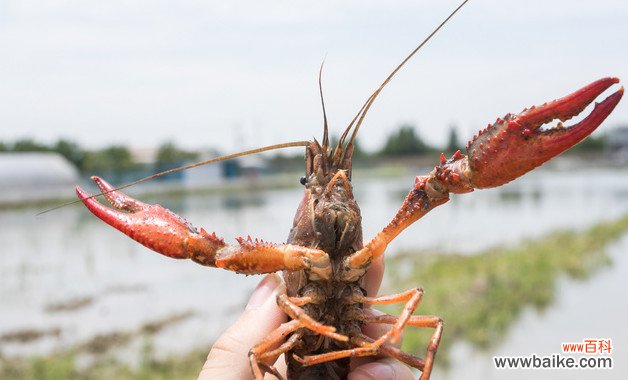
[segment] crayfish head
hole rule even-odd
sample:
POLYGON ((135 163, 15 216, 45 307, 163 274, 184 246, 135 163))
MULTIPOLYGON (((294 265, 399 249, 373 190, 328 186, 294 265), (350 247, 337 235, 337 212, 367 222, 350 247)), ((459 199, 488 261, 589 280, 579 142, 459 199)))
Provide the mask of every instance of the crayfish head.
POLYGON ((340 146, 336 149, 332 149, 326 144, 321 145, 315 138, 306 148, 305 161, 306 159, 305 179, 302 179, 302 184, 306 186, 324 186, 332 180, 336 176, 339 171, 343 171, 346 179, 350 181, 351 177, 353 144, 347 144, 344 148, 340 146))
POLYGON ((361 248, 362 241, 361 217, 359 208, 353 197, 352 188, 350 180, 350 152, 346 155, 344 160, 336 160, 325 145, 321 146, 315 139, 307 148, 306 155, 306 175, 301 181, 305 188, 304 195, 295 215, 293 226, 288 239, 289 243, 322 250, 329 254, 331 258, 345 256, 361 248))

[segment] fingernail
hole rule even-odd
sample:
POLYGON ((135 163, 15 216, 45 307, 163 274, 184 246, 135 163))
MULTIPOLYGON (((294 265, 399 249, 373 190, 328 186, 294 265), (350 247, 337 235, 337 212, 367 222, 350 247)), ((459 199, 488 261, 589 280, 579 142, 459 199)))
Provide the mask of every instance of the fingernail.
POLYGON ((276 274, 269 274, 260 282, 253 292, 244 310, 254 309, 259 307, 269 298, 280 283, 280 280, 276 274))
POLYGON ((377 309, 370 308, 368 309, 372 314, 372 315, 376 317, 379 316, 387 314, 377 309))
POLYGON ((396 374, 395 370, 391 364, 384 360, 365 364, 360 366, 348 375, 350 380, 375 379, 394 379, 396 374))

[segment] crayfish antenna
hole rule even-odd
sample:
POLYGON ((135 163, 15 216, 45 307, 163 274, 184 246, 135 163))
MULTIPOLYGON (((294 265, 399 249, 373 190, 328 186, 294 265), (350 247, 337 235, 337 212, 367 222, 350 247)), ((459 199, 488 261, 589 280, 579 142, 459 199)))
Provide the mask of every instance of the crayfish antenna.
MULTIPOLYGON (((291 147, 307 147, 311 143, 308 141, 296 141, 294 142, 282 143, 254 149, 237 153, 214 158, 168 170, 157 173, 117 187, 113 187, 107 191, 103 191, 97 194, 87 196, 87 199, 89 199, 115 191, 121 190, 143 182, 149 181, 162 176, 189 169, 234 158, 255 154, 263 152, 291 147)), ((81 202, 81 200, 73 200, 37 213, 36 217, 44 214, 61 208, 67 206, 81 202)))
MULTIPOLYGON (((348 144, 353 144, 365 117, 377 97, 388 83, 390 82, 397 73, 422 47, 453 17, 469 0, 464 0, 459 5, 407 56, 395 68, 375 91, 368 98, 353 119, 343 134, 344 138, 355 123, 355 127, 348 144)), ((340 141, 344 141, 343 137, 340 141)))

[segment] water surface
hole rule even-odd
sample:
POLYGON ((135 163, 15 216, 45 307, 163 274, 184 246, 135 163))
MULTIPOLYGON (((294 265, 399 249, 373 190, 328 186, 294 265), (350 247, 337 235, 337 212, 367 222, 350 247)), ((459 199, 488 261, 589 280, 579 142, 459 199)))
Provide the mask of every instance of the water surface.
MULTIPOLYGON (((238 315, 260 276, 243 276, 221 270, 206 268, 187 261, 177 261, 155 254, 105 225, 81 207, 64 208, 37 218, 35 209, 0 211, 0 336, 15 331, 31 329, 58 332, 29 342, 2 342, 0 353, 8 356, 42 354, 70 347, 100 334, 139 329, 145 322, 192 310, 195 316, 157 333, 153 343, 159 354, 185 352, 191 348, 210 344, 238 315), (59 305, 74 305, 65 309, 59 305)), ((615 169, 589 169, 574 171, 539 170, 501 188, 457 196, 419 221, 389 246, 388 254, 408 249, 431 248, 469 253, 490 246, 512 244, 523 239, 535 238, 557 229, 581 229, 601 221, 614 219, 628 212, 628 171, 615 169)), ((512 336, 496 350, 505 354, 557 352, 561 341, 578 340, 604 333, 618 340, 616 366, 621 367, 620 358, 628 359, 621 345, 626 341, 624 322, 628 316, 625 307, 618 313, 619 291, 627 286, 628 262, 622 254, 628 249, 625 239, 613 246, 614 263, 611 269, 603 271, 584 282, 562 281, 556 303, 544 314, 526 313, 512 330, 512 336)), ((164 199, 161 203, 184 216, 196 226, 215 231, 227 241, 248 235, 275 242, 284 242, 303 191, 295 188, 241 193, 164 199)), ((402 178, 355 180, 355 194, 362 208, 364 235, 367 239, 375 234, 391 219, 414 180, 409 174, 402 178)), ((453 366, 443 376, 451 378, 500 378, 504 373, 493 374, 492 363, 486 356, 462 345, 455 349, 453 366)), ((119 355, 127 357, 141 344, 136 342, 119 355)), ((428 290, 430 284, 419 284, 428 290)))

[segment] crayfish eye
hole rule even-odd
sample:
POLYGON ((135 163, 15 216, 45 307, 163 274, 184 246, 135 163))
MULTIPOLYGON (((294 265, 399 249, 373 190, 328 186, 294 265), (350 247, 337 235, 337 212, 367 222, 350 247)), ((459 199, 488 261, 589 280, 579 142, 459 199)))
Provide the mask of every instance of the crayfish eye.
POLYGON ((301 185, 305 185, 307 181, 306 177, 304 176, 303 175, 300 179, 300 181, 301 185))

